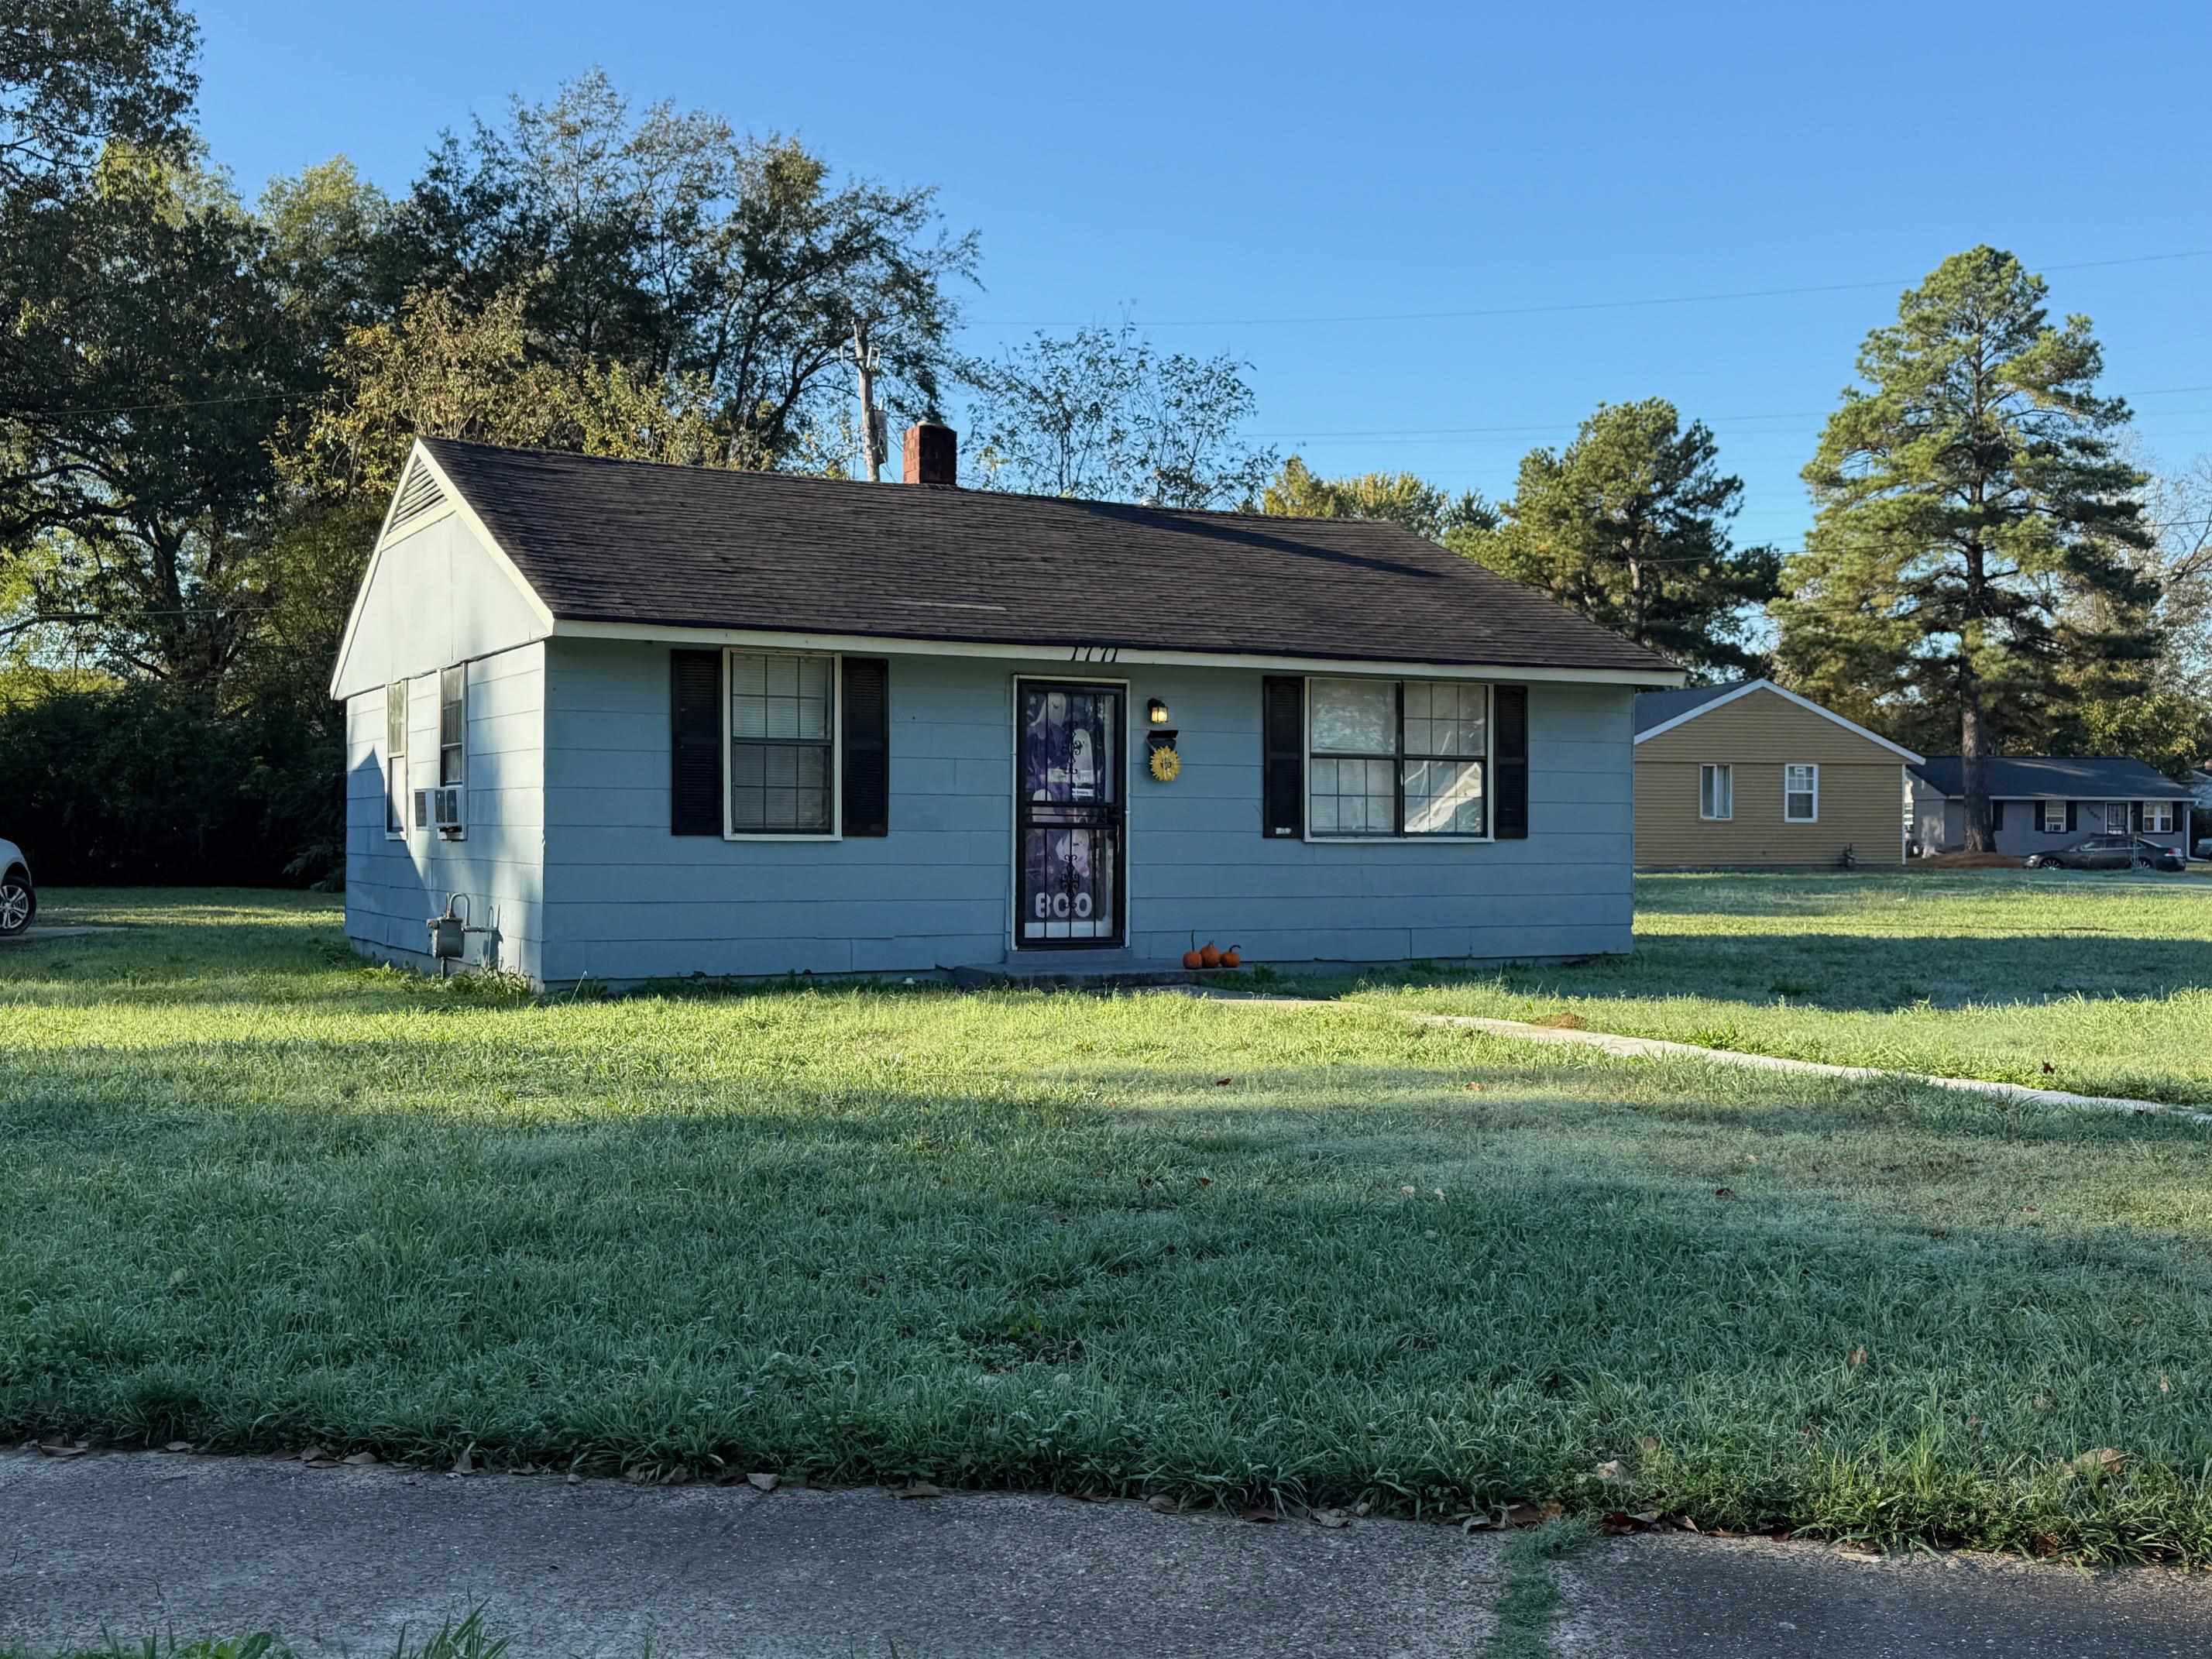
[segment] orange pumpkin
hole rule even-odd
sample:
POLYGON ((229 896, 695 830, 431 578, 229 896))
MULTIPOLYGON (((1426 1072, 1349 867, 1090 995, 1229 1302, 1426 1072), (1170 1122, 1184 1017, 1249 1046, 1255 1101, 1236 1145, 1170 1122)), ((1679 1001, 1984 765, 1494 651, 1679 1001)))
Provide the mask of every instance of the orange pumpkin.
POLYGON ((1213 969, 1221 965, 1222 954, 1211 940, 1200 950, 1200 966, 1206 969, 1213 969))
POLYGON ((1241 966, 1241 956, 1239 947, 1232 945, 1229 950, 1222 953, 1220 958, 1220 965, 1225 968, 1235 969, 1241 966))
POLYGON ((1197 969, 1202 966, 1202 956, 1200 951, 1195 949, 1185 951, 1182 959, 1183 967, 1187 969, 1197 969))

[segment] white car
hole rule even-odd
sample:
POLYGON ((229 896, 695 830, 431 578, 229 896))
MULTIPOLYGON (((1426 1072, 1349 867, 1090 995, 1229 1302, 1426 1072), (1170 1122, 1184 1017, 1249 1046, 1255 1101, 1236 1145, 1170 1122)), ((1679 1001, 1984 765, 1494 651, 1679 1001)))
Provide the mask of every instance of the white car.
POLYGON ((27 860, 13 842, 0 838, 0 938, 19 934, 27 929, 37 910, 36 893, 27 860))

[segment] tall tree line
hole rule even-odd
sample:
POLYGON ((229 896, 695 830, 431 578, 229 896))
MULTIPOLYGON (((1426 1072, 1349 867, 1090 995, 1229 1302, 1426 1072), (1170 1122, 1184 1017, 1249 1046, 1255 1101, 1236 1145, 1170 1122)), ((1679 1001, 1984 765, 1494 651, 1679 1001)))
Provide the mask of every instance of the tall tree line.
MULTIPOLYGON (((898 416, 934 412, 958 363, 952 333, 979 260, 976 236, 945 226, 931 189, 848 176, 788 136, 743 134, 718 115, 660 104, 634 109, 601 72, 434 139, 409 188, 388 197, 341 158, 276 182, 246 204, 191 128, 198 29, 178 0, 0 1, 0 790, 19 829, 26 814, 83 824, 100 803, 74 795, 64 754, 88 726, 66 697, 103 699, 114 720, 157 720, 165 741, 197 726, 262 732, 232 784, 262 814, 264 872, 283 848, 304 874, 336 862, 338 716, 323 690, 346 611, 408 438, 433 434, 711 465, 838 471, 854 446, 845 344, 866 324, 885 401, 898 416)), ((50 833, 52 873, 66 873, 85 836, 50 833)), ((204 827, 182 832, 167 873, 190 873, 204 827)), ((187 823, 202 807, 189 799, 155 807, 152 822, 187 823)), ((235 830, 239 801, 205 806, 235 830)))

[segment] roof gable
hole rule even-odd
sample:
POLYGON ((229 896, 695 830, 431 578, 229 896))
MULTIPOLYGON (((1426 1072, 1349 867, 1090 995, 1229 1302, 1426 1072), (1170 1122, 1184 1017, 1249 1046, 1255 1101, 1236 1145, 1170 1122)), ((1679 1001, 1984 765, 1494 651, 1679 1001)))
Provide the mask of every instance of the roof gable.
POLYGON ((419 442, 410 452, 348 618, 331 680, 331 696, 342 699, 384 683, 546 635, 553 619, 514 564, 419 442))
POLYGON ((1757 693, 1768 693, 1892 753, 1908 763, 1919 762, 1922 757, 1768 679, 1759 678, 1731 685, 1638 694, 1636 701, 1634 743, 1641 744, 1714 711, 1733 705, 1757 693))
POLYGON ((556 623, 746 630, 1050 647, 1127 649, 1261 657, 1595 671, 1646 684, 1668 684, 1680 672, 1662 659, 1527 588, 1389 523, 1176 511, 1092 501, 661 465, 428 440, 421 446, 556 623))

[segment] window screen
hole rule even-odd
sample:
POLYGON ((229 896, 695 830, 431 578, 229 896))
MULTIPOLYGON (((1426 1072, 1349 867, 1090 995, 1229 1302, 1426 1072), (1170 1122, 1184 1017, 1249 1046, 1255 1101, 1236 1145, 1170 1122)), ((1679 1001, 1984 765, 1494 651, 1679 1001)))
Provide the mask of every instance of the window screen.
POLYGON ((441 672, 440 750, 440 786, 460 786, 465 782, 465 672, 464 667, 450 667, 441 672))
POLYGON ((834 831, 832 784, 834 781, 833 658, 735 652, 729 658, 731 708, 730 823, 732 833, 827 835, 834 831))

